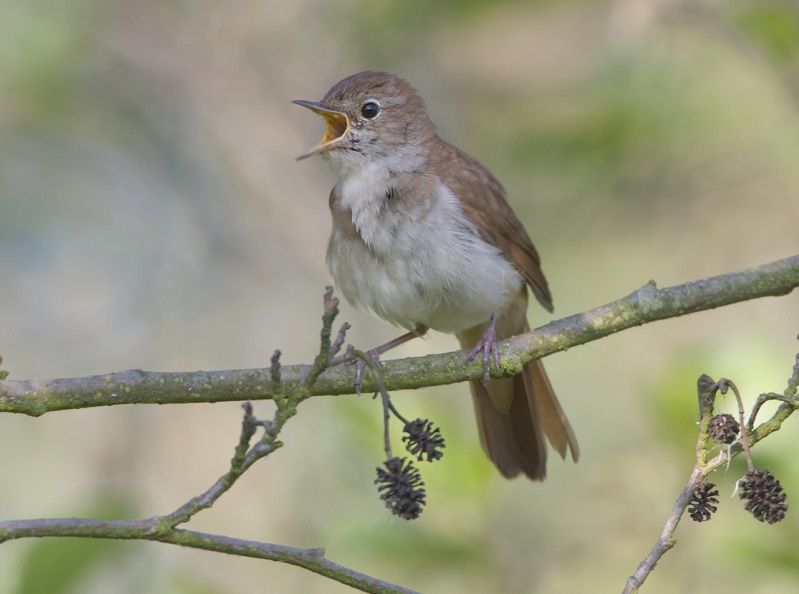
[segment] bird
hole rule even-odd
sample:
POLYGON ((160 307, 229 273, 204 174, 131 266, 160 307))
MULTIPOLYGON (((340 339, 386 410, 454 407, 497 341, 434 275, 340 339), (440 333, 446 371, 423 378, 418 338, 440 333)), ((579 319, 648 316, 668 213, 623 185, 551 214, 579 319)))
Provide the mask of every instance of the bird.
POLYGON ((503 186, 482 163, 440 137, 418 92, 404 79, 386 72, 364 71, 347 77, 332 86, 320 101, 300 100, 292 101, 325 118, 325 134, 319 143, 297 159, 318 155, 329 164, 337 180, 329 195, 332 228, 327 249, 327 263, 336 286, 350 303, 370 310, 381 318, 408 331, 401 336, 369 352, 375 359, 391 348, 433 330, 455 335, 470 360, 481 354, 485 377, 469 382, 483 451, 505 478, 523 475, 535 481, 546 478, 547 440, 564 460, 569 452, 576 463, 580 454, 577 440, 540 361, 532 360, 513 378, 490 378, 490 363, 498 364, 497 341, 531 330, 527 318, 528 290, 547 311, 553 312, 552 299, 537 250, 509 204, 503 186))

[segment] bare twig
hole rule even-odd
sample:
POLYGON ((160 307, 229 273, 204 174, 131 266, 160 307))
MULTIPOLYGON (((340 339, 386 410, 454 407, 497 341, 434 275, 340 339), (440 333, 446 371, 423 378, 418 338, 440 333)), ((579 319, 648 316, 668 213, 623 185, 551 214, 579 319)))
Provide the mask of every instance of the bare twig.
POLYGON ((799 397, 796 390, 799 385, 799 354, 797 354, 796 363, 784 394, 766 393, 759 396, 750 416, 748 427, 744 426, 744 410, 739 391, 733 382, 725 378, 715 382, 708 376, 703 374, 698 380, 698 391, 700 414, 699 432, 696 448, 696 463, 669 516, 658 540, 633 574, 629 577, 622 594, 635 593, 654 569, 659 559, 675 545, 674 534, 680 519, 691 501, 695 488, 708 474, 726 464, 737 455, 744 451, 749 471, 754 469, 751 453, 751 447, 780 428, 783 421, 799 408, 799 397), (708 438, 707 429, 713 410, 715 395, 718 391, 725 392, 727 388, 733 389, 738 405, 741 436, 738 442, 708 461, 708 438), (771 418, 752 430, 757 411, 763 403, 770 400, 778 400, 783 402, 771 418))
MULTIPOLYGON (((242 474, 258 460, 268 455, 280 446, 268 433, 250 448, 249 444, 259 423, 253 415, 250 404, 246 403, 240 438, 229 471, 202 494, 193 498, 169 514, 138 520, 105 520, 69 518, 36 519, 0 522, 0 543, 10 540, 33 537, 80 537, 114 539, 142 539, 231 554, 265 559, 293 564, 366 592, 383 593, 413 593, 410 589, 389 583, 337 564, 325 558, 323 549, 304 549, 176 528, 199 512, 210 507, 229 489, 242 474)), ((280 427, 272 427, 276 435, 280 427)))
POLYGON ((390 400, 387 394, 382 392, 380 393, 383 412, 383 420, 384 430, 383 434, 384 450, 387 459, 394 458, 391 446, 390 431, 390 407, 389 409, 390 400))
MULTIPOLYGON (((296 414, 296 406, 307 397, 315 381, 331 362, 331 328, 338 311, 338 301, 332 294, 332 288, 325 291, 323 323, 319 353, 300 390, 286 391, 283 386, 279 351, 275 351, 270 361, 269 376, 277 407, 273 419, 269 421, 257 420, 250 402, 243 403, 244 412, 240 436, 227 472, 203 493, 189 500, 171 513, 140 520, 117 520, 111 521, 71 518, 35 519, 0 522, 0 543, 13 539, 50 536, 59 537, 74 536, 94 538, 149 540, 238 555, 274 560, 296 565, 366 592, 385 593, 411 593, 409 589, 374 578, 332 562, 325 558, 323 549, 303 549, 254 541, 250 541, 176 528, 190 520, 198 513, 213 506, 255 462, 267 456, 282 446, 277 437, 287 420, 296 414), (250 446, 258 427, 263 427, 263 436, 250 446)), ((347 325, 339 333, 342 342, 347 325)))
POLYGON ((747 431, 751 432, 754 426, 755 420, 759 413, 762 405, 770 401, 780 401, 791 404, 795 399, 795 398, 772 392, 773 393, 763 393, 758 396, 750 412, 749 418, 746 424, 747 431))
POLYGON ((732 389, 736 399, 739 416, 740 436, 740 440, 747 463, 748 471, 754 471, 754 465, 751 453, 748 432, 745 423, 745 412, 743 402, 739 390, 732 380, 725 378, 721 378, 717 383, 722 394, 726 393, 727 389, 732 389))
POLYGON ((389 398, 388 405, 389 410, 397 417, 398 421, 399 420, 405 425, 409 424, 408 419, 403 416, 396 408, 393 404, 389 398))
MULTIPOLYGON (((750 446, 754 445, 772 433, 780 429, 783 422, 795 411, 799 408, 799 353, 797 353, 791 376, 788 378, 786 390, 782 394, 772 393, 764 393, 759 396, 751 412, 747 425, 750 446), (752 429, 757 415, 763 404, 773 400, 782 403, 769 419, 752 429)), ((736 443, 726 452, 721 453, 705 465, 705 474, 710 472, 729 462, 734 457, 743 451, 743 447, 740 443, 736 443)))
POLYGON ((415 594, 413 590, 371 577, 326 559, 323 549, 306 549, 242 539, 190 530, 174 529, 166 531, 153 531, 159 518, 136 520, 104 520, 69 518, 49 518, 45 519, 0 522, 0 542, 30 537, 80 537, 122 540, 148 540, 216 552, 275 561, 295 565, 365 592, 380 594, 415 594))
POLYGON ((344 322, 340 328, 337 334, 336 338, 331 346, 329 355, 332 363, 333 360, 340 351, 345 341, 347 332, 351 327, 348 322, 344 322))
POLYGON ((628 579, 622 594, 631 594, 635 593, 654 569, 659 560, 675 545, 674 534, 684 512, 691 500, 695 487, 703 475, 700 466, 695 466, 688 480, 680 493, 657 541, 643 561, 639 565, 633 574, 628 579))
POLYGON ((700 419, 696 450, 696 463, 685 485, 679 495, 657 541, 648 554, 628 579, 622 594, 630 594, 635 593, 655 567, 664 554, 674 547, 674 534, 684 512, 690 502, 695 489, 698 483, 703 477, 703 466, 705 454, 707 450, 707 430, 713 411, 715 395, 718 390, 718 384, 708 375, 702 373, 697 382, 697 391, 700 419))
MULTIPOLYGON (((333 343, 331 343, 332 325, 339 312, 339 299, 333 296, 333 286, 328 286, 325 291, 324 298, 324 308, 322 329, 320 335, 320 348, 313 364, 303 383, 305 389, 303 398, 311 395, 311 390, 322 373, 330 366, 332 357, 336 353, 332 352, 333 343)), ((350 326, 346 324, 339 332, 334 345, 340 349, 339 338, 343 344, 346 329, 350 326)))
MULTIPOLYGON (((255 398, 276 400, 277 408, 273 422, 255 421, 250 409, 245 409, 242 433, 228 472, 202 494, 171 513, 142 520, 43 519, 0 522, 0 541, 29 537, 60 536, 151 540, 296 564, 369 592, 406 592, 410 590, 382 582, 327 561, 318 549, 300 549, 236 539, 176 528, 202 510, 212 505, 253 463, 281 446, 276 437, 286 420, 296 414, 297 405, 311 395, 352 393, 354 372, 346 367, 328 368, 344 341, 345 324, 331 343, 332 325, 338 310, 338 302, 329 290, 325 295, 325 311, 319 351, 313 365, 280 366, 277 351, 268 369, 183 373, 153 373, 140 370, 70 379, 0 381, 0 411, 38 416, 51 411, 120 404, 143 403, 217 402, 255 398), (265 435, 250 448, 255 426, 263 426, 265 435)), ((751 269, 659 290, 652 281, 625 298, 581 314, 562 319, 501 343, 501 368, 493 372, 496 377, 515 375, 529 361, 642 324, 764 296, 785 295, 799 285, 799 255, 751 269)), ((463 352, 385 362, 380 373, 373 373, 365 389, 381 391, 445 384, 482 377, 481 362, 463 366, 463 352)), ((704 465, 697 477, 692 473, 655 548, 627 583, 633 592, 673 543, 672 536, 697 480, 740 451, 734 447, 704 465)), ((772 432, 798 407, 796 397, 784 401, 772 418, 755 428, 750 437, 753 445, 772 432)), ((793 394, 799 381, 799 357, 793 377, 793 394)))
POLYGON ((390 436, 390 411, 394 409, 388 392, 385 387, 381 365, 370 354, 353 348, 349 348, 347 354, 350 358, 362 361, 364 365, 370 369, 375 384, 382 403, 383 415, 383 434, 384 450, 388 460, 393 458, 390 436))
POLYGON ((245 411, 239 441, 232 459, 230 469, 202 494, 193 498, 174 511, 159 518, 155 531, 168 531, 181 524, 188 522, 191 518, 202 510, 210 508, 225 492, 229 490, 242 474, 260 459, 270 454, 281 446, 280 442, 275 441, 275 437, 282 427, 282 423, 277 425, 279 415, 275 415, 276 420, 269 423, 265 423, 256 419, 253 414, 251 403, 247 402, 242 405, 245 411), (251 448, 250 443, 259 425, 265 428, 264 437, 251 448))
MULTIPOLYGON (((643 324, 765 296, 785 295, 799 285, 799 254, 788 258, 746 270, 661 289, 651 282, 626 297, 592 310, 556 321, 500 343, 501 367, 491 369, 494 377, 508 377, 517 374, 527 362, 643 324)), ((75 378, 44 380, 0 380, 0 411, 38 416, 52 411, 122 404, 159 404, 234 401, 275 398, 269 368, 204 372, 149 372, 137 370, 75 378)), ((464 351, 382 362, 384 387, 391 392, 482 378, 483 368, 479 360, 464 366, 464 351)), ((353 394, 354 369, 340 365, 322 372, 308 391, 310 395, 353 394)), ((282 387, 289 393, 304 384, 320 367, 304 365, 289 365, 282 368, 282 387)), ((368 392, 377 389, 373 378, 366 378, 363 389, 368 392)))

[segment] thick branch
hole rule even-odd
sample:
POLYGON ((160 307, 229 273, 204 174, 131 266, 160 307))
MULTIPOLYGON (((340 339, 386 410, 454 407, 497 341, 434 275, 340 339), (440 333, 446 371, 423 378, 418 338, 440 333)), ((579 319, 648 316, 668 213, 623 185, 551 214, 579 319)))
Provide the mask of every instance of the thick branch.
MULTIPOLYGON (((500 348, 502 367, 493 374, 508 376, 516 374, 527 361, 583 344, 635 326, 761 297, 786 295, 799 285, 799 254, 778 261, 741 271, 661 289, 651 282, 626 297, 592 310, 556 321, 501 343, 500 348)), ((0 380, 0 411, 38 416, 50 411, 122 404, 214 402, 274 398, 269 368, 204 372, 148 372, 136 370, 85 377, 47 380, 0 380)), ((383 362, 383 379, 386 389, 392 391, 453 383, 482 377, 482 366, 480 360, 466 365, 463 351, 383 362)), ((351 366, 342 365, 323 371, 310 390, 310 395, 336 395, 353 393, 354 372, 351 366)), ((282 385, 286 392, 301 388, 315 369, 308 364, 282 367, 282 385)), ((363 391, 375 391, 374 379, 364 378, 363 391)))

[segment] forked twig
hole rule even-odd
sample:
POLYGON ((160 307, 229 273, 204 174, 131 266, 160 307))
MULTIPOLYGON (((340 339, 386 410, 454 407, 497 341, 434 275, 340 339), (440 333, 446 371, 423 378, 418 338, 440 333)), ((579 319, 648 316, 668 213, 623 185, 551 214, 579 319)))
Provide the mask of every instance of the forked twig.
POLYGON ((282 446, 277 437, 287 420, 296 414, 296 406, 309 396, 314 383, 327 367, 343 341, 349 325, 345 323, 332 344, 330 340, 332 325, 338 313, 338 302, 329 287, 325 293, 323 322, 319 353, 300 390, 285 390, 281 379, 280 351, 275 351, 271 359, 270 380, 277 407, 273 419, 266 421, 255 418, 250 401, 243 404, 244 412, 240 435, 228 471, 204 492, 186 502, 171 513, 138 520, 106 520, 71 518, 34 519, 0 522, 0 543, 16 539, 35 537, 81 537, 148 540, 225 553, 259 558, 293 564, 366 592, 379 593, 414 594, 410 589, 386 582, 337 564, 325 558, 324 549, 306 549, 240 539, 179 528, 200 512, 213 506, 255 462, 269 455, 282 446), (259 427, 263 429, 263 435, 252 444, 253 439, 259 427))

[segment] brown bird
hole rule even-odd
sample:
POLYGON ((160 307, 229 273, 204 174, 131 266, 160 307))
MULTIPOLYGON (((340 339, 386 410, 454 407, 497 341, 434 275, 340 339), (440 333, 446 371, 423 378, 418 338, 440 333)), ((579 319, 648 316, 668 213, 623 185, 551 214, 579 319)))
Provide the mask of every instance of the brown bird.
POLYGON ((509 479, 521 473, 536 481, 546 477, 546 438, 564 459, 568 449, 576 462, 579 454, 575 436, 539 361, 530 361, 514 379, 490 379, 490 361, 498 361, 497 341, 529 330, 527 318, 528 286, 540 304, 551 313, 552 299, 535 247, 505 198, 505 190, 488 169, 472 157, 440 138, 417 91, 407 81, 385 72, 362 72, 344 79, 331 88, 320 102, 298 100, 294 102, 324 117, 327 129, 321 142, 300 159, 319 153, 330 165, 339 179, 328 197, 333 223, 326 259, 337 287, 351 303, 363 305, 384 319, 410 332, 372 351, 375 356, 430 329, 455 334, 463 348, 470 348, 469 360, 482 353, 485 380, 470 382, 482 448, 502 474, 509 479))

